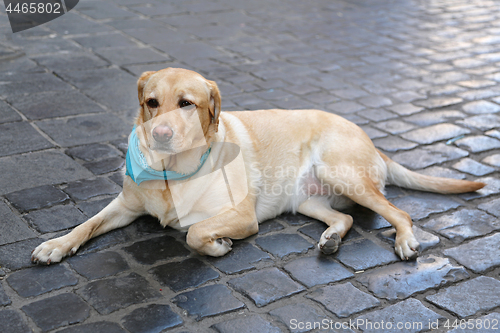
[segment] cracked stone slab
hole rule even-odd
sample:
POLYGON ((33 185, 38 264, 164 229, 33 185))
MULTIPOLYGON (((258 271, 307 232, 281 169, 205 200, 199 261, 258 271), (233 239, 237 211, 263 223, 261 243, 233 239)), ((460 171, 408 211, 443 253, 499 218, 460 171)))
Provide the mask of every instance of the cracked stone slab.
POLYGON ((324 305, 326 309, 335 314, 337 317, 342 318, 348 317, 354 314, 373 307, 380 305, 380 301, 368 294, 361 291, 355 287, 350 282, 329 286, 318 289, 305 296, 316 301, 324 305))
POLYGON ((483 237, 444 251, 444 254, 451 257, 459 262, 459 263, 476 272, 482 272, 498 266, 500 263, 500 249, 498 245, 500 241, 500 233, 496 233, 490 236, 483 237))
POLYGON ((316 285, 325 284, 342 280, 354 276, 351 272, 335 261, 331 257, 322 255, 321 255, 311 257, 295 259, 284 266, 285 270, 290 273, 292 277, 310 288, 316 285))
POLYGON ((367 333, 375 333, 380 332, 380 326, 378 330, 373 324, 382 322, 386 323, 384 333, 400 333, 402 330, 396 327, 398 323, 412 323, 409 329, 405 329, 405 332, 414 333, 429 330, 429 323, 433 323, 441 319, 445 319, 441 315, 427 308, 418 300, 411 298, 410 299, 400 302, 382 309, 370 312, 354 319, 354 321, 359 321, 360 325, 356 327, 367 333), (369 323, 372 323, 370 327, 369 323))
POLYGON ((365 286, 374 294, 378 297, 394 300, 407 298, 417 292, 421 292, 433 288, 437 288, 446 284, 460 281, 470 276, 462 266, 453 265, 447 258, 442 258, 431 254, 422 257, 418 257, 416 261, 406 262, 400 262, 376 269, 357 277, 357 280, 365 286))
POLYGON ((500 230, 500 222, 494 217, 486 213, 476 209, 464 209, 426 222, 422 226, 426 228, 431 229, 450 239, 455 243, 459 243, 470 238, 488 234, 495 230, 500 230))
POLYGON ((173 298, 172 301, 178 306, 187 311, 188 315, 193 316, 197 321, 209 316, 213 316, 244 308, 246 305, 234 297, 231 293, 230 289, 223 285, 211 285, 195 289, 192 291, 182 293, 173 298))
POLYGON ((463 282, 441 290, 436 294, 425 297, 427 300, 458 315, 461 319, 475 314, 479 312, 492 309, 500 305, 500 299, 498 296, 500 292, 500 281, 490 277, 480 276, 471 280, 463 282))
POLYGON ((281 271, 273 267, 254 272, 248 273, 242 277, 234 278, 228 281, 228 284, 251 299, 255 303, 258 308, 280 299, 297 293, 306 289, 281 271))

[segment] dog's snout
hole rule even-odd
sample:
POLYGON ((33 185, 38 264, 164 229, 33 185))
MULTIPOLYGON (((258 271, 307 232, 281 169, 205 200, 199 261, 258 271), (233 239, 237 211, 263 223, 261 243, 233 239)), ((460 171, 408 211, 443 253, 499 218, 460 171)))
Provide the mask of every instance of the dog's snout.
POLYGON ((173 135, 173 131, 169 126, 163 125, 158 125, 160 126, 156 126, 153 130, 153 136, 154 140, 161 143, 165 143, 169 141, 172 137, 173 135))

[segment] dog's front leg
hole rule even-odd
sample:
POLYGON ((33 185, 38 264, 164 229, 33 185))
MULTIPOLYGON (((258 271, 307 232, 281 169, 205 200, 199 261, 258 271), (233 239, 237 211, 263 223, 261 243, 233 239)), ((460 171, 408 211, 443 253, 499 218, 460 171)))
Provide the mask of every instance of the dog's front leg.
POLYGON ((208 255, 216 257, 222 256, 231 250, 232 243, 230 239, 242 239, 250 236, 258 232, 258 222, 256 217, 253 203, 246 199, 235 208, 237 209, 231 209, 225 212, 192 225, 189 229, 187 235, 187 241, 188 245, 202 255, 208 255))
POLYGON ((122 192, 120 195, 109 204, 99 213, 84 223, 78 226, 69 233, 65 235, 45 242, 41 244, 33 251, 31 259, 34 263, 48 264, 58 262, 63 258, 69 255, 73 255, 79 248, 82 245, 90 239, 114 229, 126 226, 131 223, 134 219, 143 214, 143 211, 127 203, 122 192))

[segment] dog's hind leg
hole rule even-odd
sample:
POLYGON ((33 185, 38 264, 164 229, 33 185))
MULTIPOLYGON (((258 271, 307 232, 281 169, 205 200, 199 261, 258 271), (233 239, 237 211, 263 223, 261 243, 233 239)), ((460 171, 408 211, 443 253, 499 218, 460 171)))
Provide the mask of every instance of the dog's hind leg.
POLYGON ((372 180, 367 177, 363 177, 358 179, 356 183, 352 183, 345 191, 346 196, 355 202, 370 209, 384 217, 390 223, 396 228, 395 250, 396 254, 403 260, 407 260, 417 258, 418 252, 419 244, 414 235, 412 229, 412 221, 409 214, 398 208, 388 201, 375 185, 372 180), (357 192, 352 185, 352 184, 357 184, 357 192))
POLYGON ((32 254, 31 260, 35 263, 47 264, 59 262, 63 258, 76 252, 80 246, 92 238, 117 228, 123 227, 129 224, 139 216, 143 214, 142 210, 133 210, 131 205, 125 201, 122 193, 100 212, 89 220, 78 226, 69 233, 65 235, 45 242, 36 247, 32 254))
POLYGON ((318 243, 318 247, 323 253, 328 254, 336 252, 340 244, 341 240, 346 234, 352 226, 353 220, 351 216, 346 214, 341 213, 331 208, 327 197, 311 196, 298 207, 298 212, 305 215, 324 222, 329 226, 323 233, 318 243))

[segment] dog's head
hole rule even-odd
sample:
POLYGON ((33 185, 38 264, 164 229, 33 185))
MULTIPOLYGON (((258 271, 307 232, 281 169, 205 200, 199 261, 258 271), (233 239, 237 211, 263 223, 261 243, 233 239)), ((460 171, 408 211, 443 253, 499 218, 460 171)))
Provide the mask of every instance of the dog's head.
POLYGON ((153 162, 167 159, 173 155, 177 156, 194 148, 208 145, 218 128, 221 100, 219 90, 216 83, 208 80, 199 74, 190 70, 175 68, 169 68, 158 71, 144 72, 138 80, 138 94, 140 109, 136 124, 140 129, 137 133, 142 146, 150 151, 153 162))

